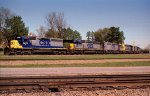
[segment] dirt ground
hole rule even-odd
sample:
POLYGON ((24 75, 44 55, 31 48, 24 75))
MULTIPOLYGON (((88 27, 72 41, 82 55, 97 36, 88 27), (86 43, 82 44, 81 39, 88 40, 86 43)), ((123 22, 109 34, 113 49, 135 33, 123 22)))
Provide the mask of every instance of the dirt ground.
POLYGON ((83 64, 96 63, 100 63, 115 62, 128 62, 143 61, 150 61, 150 59, 103 59, 101 60, 23 60, 9 61, 0 61, 0 65, 17 65, 32 64, 83 64))

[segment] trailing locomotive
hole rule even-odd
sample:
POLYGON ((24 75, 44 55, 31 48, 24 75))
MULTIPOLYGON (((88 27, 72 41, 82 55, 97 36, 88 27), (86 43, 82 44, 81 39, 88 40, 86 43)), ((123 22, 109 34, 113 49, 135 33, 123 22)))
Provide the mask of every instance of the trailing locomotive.
POLYGON ((18 55, 29 55, 37 53, 56 54, 112 54, 129 53, 127 54, 134 53, 140 53, 140 48, 136 46, 128 45, 121 44, 119 45, 115 43, 105 42, 104 45, 99 44, 101 43, 96 43, 88 42, 85 40, 65 40, 57 38, 46 38, 34 37, 30 37, 20 36, 22 37, 18 37, 14 40, 11 40, 10 43, 10 47, 4 49, 4 54, 6 54, 11 55, 9 54, 18 55))

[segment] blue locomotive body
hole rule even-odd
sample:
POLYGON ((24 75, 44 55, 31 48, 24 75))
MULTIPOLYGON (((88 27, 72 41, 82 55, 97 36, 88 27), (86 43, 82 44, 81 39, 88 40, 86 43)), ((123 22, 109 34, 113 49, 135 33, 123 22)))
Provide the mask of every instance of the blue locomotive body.
POLYGON ((17 39, 16 39, 23 48, 63 48, 63 40, 62 39, 48 38, 43 38, 37 37, 33 38, 22 36, 21 37, 17 37, 17 39))

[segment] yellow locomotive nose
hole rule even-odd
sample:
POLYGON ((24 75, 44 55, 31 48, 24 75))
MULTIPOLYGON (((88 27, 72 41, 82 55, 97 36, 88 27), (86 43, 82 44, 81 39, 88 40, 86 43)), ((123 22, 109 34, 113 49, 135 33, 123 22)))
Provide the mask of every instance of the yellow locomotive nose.
POLYGON ((72 43, 69 44, 69 49, 72 50, 75 48, 75 45, 72 43))
POLYGON ((125 51, 125 44, 121 44, 121 51, 125 51))
POLYGON ((10 48, 22 48, 22 47, 17 40, 11 40, 10 44, 10 48))

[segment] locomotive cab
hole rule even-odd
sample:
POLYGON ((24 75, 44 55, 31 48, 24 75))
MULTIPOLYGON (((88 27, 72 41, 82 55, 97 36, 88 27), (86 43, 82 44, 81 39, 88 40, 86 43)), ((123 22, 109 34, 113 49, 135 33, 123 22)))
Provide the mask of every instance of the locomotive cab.
POLYGON ((18 37, 14 40, 11 40, 10 43, 10 48, 30 48, 31 46, 31 44, 29 38, 24 36, 20 36, 22 37, 18 37))
POLYGON ((31 48, 31 44, 32 45, 30 41, 29 37, 21 36, 22 37, 17 37, 16 39, 23 48, 31 48))
POLYGON ((22 37, 18 37, 14 40, 11 40, 10 43, 10 48, 6 47, 4 50, 4 54, 10 55, 13 54, 13 55, 20 54, 20 55, 27 54, 31 54, 32 52, 31 48, 31 44, 29 38, 24 36, 20 36, 22 37))

